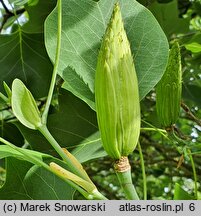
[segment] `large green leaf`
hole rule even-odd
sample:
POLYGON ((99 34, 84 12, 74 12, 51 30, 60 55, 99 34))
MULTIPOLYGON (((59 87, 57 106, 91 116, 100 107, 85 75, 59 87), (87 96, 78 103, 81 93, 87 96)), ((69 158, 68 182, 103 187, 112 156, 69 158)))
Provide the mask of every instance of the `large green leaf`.
POLYGON ((3 123, 0 126, 1 136, 5 139, 18 146, 22 146, 24 143, 24 139, 22 135, 19 131, 17 127, 13 124, 12 123, 4 122, 2 119, 1 123, 3 123))
POLYGON ((60 93, 59 99, 60 105, 59 112, 54 114, 50 115, 48 119, 48 127, 58 142, 67 148, 75 146, 84 140, 92 134, 98 130, 96 117, 96 113, 87 106, 84 102, 80 100, 70 93, 63 89, 60 93))
MULTIPOLYGON (((94 78, 95 74, 98 51, 102 37, 103 36, 115 2, 117 0, 101 0, 97 2, 89 0, 80 0, 79 3, 75 0, 70 0, 68 1, 63 1, 62 10, 63 8, 63 17, 62 36, 61 41, 62 45, 61 51, 60 62, 58 72, 68 84, 69 85, 64 85, 65 88, 71 91, 86 102, 86 98, 89 98, 94 91, 94 78), (91 92, 89 93, 80 89, 79 83, 77 80, 67 77, 65 69, 70 65, 75 71, 74 77, 79 76, 86 86, 91 92), (79 84, 69 84, 72 82, 76 82, 79 84)), ((126 30, 131 44, 131 48, 134 56, 135 64, 139 82, 140 96, 141 99, 151 90, 160 79, 166 66, 168 55, 168 45, 166 37, 151 12, 136 1, 132 0, 120 0, 121 9, 126 30)), ((50 57, 54 62, 57 33, 57 12, 55 9, 46 20, 45 31, 45 36, 46 46, 50 57)))
POLYGON ((52 11, 55 6, 57 1, 55 0, 39 0, 37 4, 27 4, 26 3, 25 8, 28 13, 29 17, 29 21, 24 25, 23 26, 23 30, 24 32, 33 33, 39 33, 44 31, 44 22, 49 13, 52 11))
POLYGON ((71 153, 78 159, 80 163, 82 163, 90 160, 93 159, 106 156, 107 154, 104 150, 102 144, 99 131, 93 134, 86 139, 81 142, 71 153))
POLYGON ((69 200, 73 198, 73 194, 75 190, 71 187, 68 184, 52 173, 40 167, 35 165, 35 166, 31 167, 28 172, 27 172, 23 182, 24 186, 27 190, 27 194, 31 199, 38 200, 42 200, 40 199, 47 200, 69 200))
MULTIPOLYGON (((47 55, 44 44, 43 39, 43 34, 26 34, 19 28, 15 33, 8 35, 0 35, 0 82, 5 81, 9 86, 14 78, 18 78, 22 80, 31 91, 35 97, 42 97, 47 95, 48 90, 51 77, 52 69, 52 65, 47 55)), ((3 86, 0 84, 0 91, 3 91, 3 86)))
POLYGON ((26 141, 30 144, 30 148, 35 150, 38 151, 47 153, 52 154, 54 151, 51 146, 46 139, 42 136, 40 132, 36 130, 32 130, 28 128, 21 124, 21 123, 18 122, 14 124, 18 127, 18 128, 24 137, 26 141))
POLYGON ((27 191, 23 184, 23 180, 27 172, 32 166, 32 164, 27 162, 28 161, 19 160, 15 158, 7 158, 6 161, 6 181, 0 190, 0 200, 22 200, 29 199, 31 198, 27 196, 27 191))
POLYGON ((0 199, 11 200, 33 199, 36 200, 45 200, 68 199, 66 200, 72 199, 74 191, 68 184, 52 173, 36 165, 32 165, 32 164, 28 162, 23 160, 19 160, 13 157, 6 158, 6 181, 2 188, 0 188, 0 199))

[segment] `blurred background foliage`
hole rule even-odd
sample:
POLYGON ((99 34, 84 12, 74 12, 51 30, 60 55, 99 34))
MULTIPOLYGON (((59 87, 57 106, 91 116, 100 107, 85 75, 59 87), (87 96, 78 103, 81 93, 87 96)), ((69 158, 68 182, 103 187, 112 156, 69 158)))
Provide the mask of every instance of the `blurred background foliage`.
MULTIPOLYGON (((156 115, 155 96, 154 88, 141 102, 142 128, 140 138, 140 142, 143 154, 145 166, 147 185, 147 199, 173 199, 175 187, 175 183, 179 183, 183 189, 191 195, 194 196, 195 183, 198 187, 198 198, 201 199, 201 136, 201 54, 201 0, 137 0, 152 12, 158 21, 167 36, 170 46, 175 39, 179 42, 181 50, 182 61, 183 83, 182 103, 180 117, 176 124, 176 127, 178 131, 179 141, 172 141, 165 138, 165 132, 156 129, 161 127, 156 115), (185 150, 187 146, 191 150, 195 166, 197 181, 195 182, 195 174, 193 176, 192 161, 188 154, 185 150)), ((108 157, 101 158, 89 161, 84 164, 87 172, 99 189, 110 199, 123 199, 125 198, 116 178, 112 165, 112 160, 108 157)), ((1 136, 11 141, 15 138, 15 144, 19 145, 23 142, 24 138, 16 127, 12 124, 6 124, 6 129, 4 125, 4 120, 13 118, 7 107, 1 104, 0 118, 1 136), (13 132, 11 137, 8 130, 13 132), (16 143, 17 139, 19 143, 16 143)), ((143 180, 140 156, 138 147, 130 157, 133 177, 133 181, 139 194, 141 199, 143 199, 143 180)), ((3 32, 5 27, 5 20, 9 27, 14 22, 13 15, 9 12, 5 16, 3 7, 1 6, 0 27, 0 31, 3 32)), ((21 23, 23 25, 29 17, 24 14, 25 9, 23 5, 28 1, 18 1, 17 8, 17 13, 22 14, 21 23)), ((0 184, 2 185, 5 180, 5 172, 4 165, 1 163, 0 174, 0 184)), ((55 1, 51 1, 52 4, 47 13, 42 19, 44 20, 47 14, 52 10, 55 5, 55 1)), ((5 28, 11 32, 14 31, 15 25, 11 28, 5 28)), ((28 4, 36 4, 38 0, 32 0, 28 4)), ((52 107, 53 110, 58 107, 56 102, 52 107)), ((43 100, 38 101, 40 107, 43 105, 43 100)), ((23 27, 30 31, 29 26, 23 27)), ((39 32, 42 26, 38 25, 39 32)), ((76 198, 81 198, 78 193, 76 198)))

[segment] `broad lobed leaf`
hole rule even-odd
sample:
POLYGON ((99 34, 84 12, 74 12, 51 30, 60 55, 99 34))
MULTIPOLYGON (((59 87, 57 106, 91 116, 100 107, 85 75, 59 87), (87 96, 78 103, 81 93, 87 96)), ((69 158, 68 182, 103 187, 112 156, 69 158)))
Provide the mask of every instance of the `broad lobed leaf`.
MULTIPOLYGON (((62 45, 59 68, 58 72, 68 84, 68 86, 63 85, 66 88, 89 104, 94 101, 86 101, 94 91, 94 79, 98 52, 102 38, 112 11, 113 6, 116 1, 114 0, 109 1, 105 0, 101 0, 97 2, 86 0, 80 0, 78 4, 77 0, 63 1, 63 11, 62 42, 61 40, 62 45), (71 66, 76 72, 89 90, 88 92, 80 89, 78 85, 71 84, 71 88, 69 88, 69 82, 74 82, 74 80, 68 78, 65 71, 68 66, 71 66)), ((130 42, 138 77, 140 94, 140 99, 142 99, 155 85, 160 79, 166 66, 168 55, 168 45, 167 40, 162 30, 151 12, 136 1, 132 0, 120 0, 121 9, 126 30, 130 42)), ((57 13, 55 9, 46 20, 45 31, 45 36, 46 47, 50 57, 54 62, 57 32, 57 13)))
POLYGON ((8 157, 6 160, 6 172, 7 172, 5 184, 0 189, 0 199, 3 200, 58 200, 65 199, 69 200, 73 198, 74 191, 71 187, 58 177, 52 173, 36 165, 34 165, 26 161, 22 160, 12 157, 8 157))
MULTIPOLYGON (((43 34, 32 34, 24 33, 20 28, 16 32, 9 35, 0 35, 0 82, 5 81, 9 86, 15 78, 19 78, 26 84, 28 88, 33 94, 37 98, 46 96, 48 91, 51 77, 52 69, 52 65, 47 55, 44 45, 43 38, 43 34)), ((0 91, 3 91, 3 85, 0 85, 0 91)))

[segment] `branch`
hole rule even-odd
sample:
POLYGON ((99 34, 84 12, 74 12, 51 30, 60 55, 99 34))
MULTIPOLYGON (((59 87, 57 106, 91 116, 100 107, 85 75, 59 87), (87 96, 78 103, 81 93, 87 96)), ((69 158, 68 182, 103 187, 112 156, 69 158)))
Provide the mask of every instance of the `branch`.
POLYGON ((0 0, 0 2, 2 5, 5 11, 5 14, 3 16, 3 20, 0 26, 0 32, 1 32, 4 26, 8 19, 16 15, 17 15, 21 14, 25 12, 25 9, 23 8, 15 11, 15 13, 11 12, 7 7, 3 0, 0 0))
POLYGON ((175 125, 173 125, 173 129, 176 133, 179 138, 183 140, 187 140, 190 141, 191 139, 191 137, 183 134, 181 130, 175 125))
POLYGON ((9 11, 6 5, 3 0, 0 0, 1 3, 4 9, 7 14, 13 14, 13 13, 9 11))
POLYGON ((186 113, 190 120, 194 121, 195 122, 200 126, 201 126, 201 120, 196 117, 191 111, 189 107, 185 104, 183 103, 185 102, 181 102, 181 106, 186 113))

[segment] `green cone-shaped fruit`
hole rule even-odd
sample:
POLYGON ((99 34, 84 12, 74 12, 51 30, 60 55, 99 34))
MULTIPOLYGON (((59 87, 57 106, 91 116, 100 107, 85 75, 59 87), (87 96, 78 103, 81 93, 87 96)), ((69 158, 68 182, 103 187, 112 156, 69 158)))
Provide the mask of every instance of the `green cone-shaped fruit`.
POLYGON ((181 61, 179 45, 176 41, 172 47, 169 53, 169 58, 167 67, 165 72, 162 78, 157 85, 156 90, 156 102, 157 114, 159 119, 161 123, 164 128, 168 128, 172 126, 177 120, 179 116, 181 99, 182 83, 182 78, 181 61))
POLYGON ((123 24, 119 5, 116 4, 101 45, 100 52, 98 58, 95 81, 95 90, 96 108, 99 127, 104 148, 108 154, 114 159, 118 159, 131 153, 135 148, 138 141, 140 130, 140 107, 137 78, 135 70, 129 42, 126 35, 123 24))

